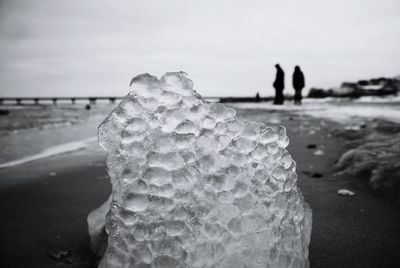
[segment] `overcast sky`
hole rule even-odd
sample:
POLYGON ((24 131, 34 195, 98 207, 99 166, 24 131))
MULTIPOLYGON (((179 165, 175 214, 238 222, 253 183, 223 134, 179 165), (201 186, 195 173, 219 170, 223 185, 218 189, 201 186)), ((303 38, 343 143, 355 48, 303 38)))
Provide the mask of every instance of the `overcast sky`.
POLYGON ((58 0, 0 0, 0 95, 4 96, 119 95, 127 93, 130 80, 134 75, 147 72, 159 76, 169 71, 185 71, 194 82, 197 90, 205 96, 254 95, 258 90, 262 96, 273 94, 272 85, 275 74, 274 64, 279 62, 286 73, 286 93, 292 92, 291 79, 294 66, 299 64, 305 73, 307 87, 327 87, 338 86, 343 81, 354 81, 365 78, 400 75, 400 0, 341 0, 329 1, 313 0, 247 1, 223 0, 203 0, 199 1, 177 0, 86 1, 58 0))

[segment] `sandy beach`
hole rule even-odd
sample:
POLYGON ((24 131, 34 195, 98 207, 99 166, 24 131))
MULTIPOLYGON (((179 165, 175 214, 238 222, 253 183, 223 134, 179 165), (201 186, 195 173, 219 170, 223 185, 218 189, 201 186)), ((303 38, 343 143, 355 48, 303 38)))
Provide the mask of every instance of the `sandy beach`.
POLYGON ((0 194, 1 204, 3 213, 2 218, 1 239, 2 257, 0 261, 0 267, 65 267, 94 267, 94 260, 89 248, 89 239, 86 220, 88 213, 99 205, 110 194, 110 187, 109 180, 106 176, 104 158, 99 150, 95 153, 89 149, 44 159, 5 170, 0 173, 2 178, 0 194))
MULTIPOLYGON (((378 195, 368 187, 367 179, 360 176, 349 179, 336 176, 335 165, 342 155, 353 146, 354 130, 346 129, 346 125, 326 119, 314 117, 309 114, 286 110, 239 109, 238 114, 242 120, 253 120, 285 125, 290 139, 288 150, 297 163, 298 183, 306 199, 313 211, 313 224, 310 248, 310 259, 311 267, 400 267, 400 230, 398 226, 400 219, 400 209, 395 201, 385 196, 378 195), (356 195, 351 197, 337 195, 338 189, 349 189, 356 195)), ((93 142, 84 149, 34 161, 0 170, 0 203, 2 214, 2 222, 0 231, 2 256, 0 260, 0 267, 95 267, 95 259, 90 250, 86 219, 88 213, 107 199, 111 189, 105 167, 104 152, 93 142)), ((364 119, 365 129, 370 128, 374 121, 364 119)))

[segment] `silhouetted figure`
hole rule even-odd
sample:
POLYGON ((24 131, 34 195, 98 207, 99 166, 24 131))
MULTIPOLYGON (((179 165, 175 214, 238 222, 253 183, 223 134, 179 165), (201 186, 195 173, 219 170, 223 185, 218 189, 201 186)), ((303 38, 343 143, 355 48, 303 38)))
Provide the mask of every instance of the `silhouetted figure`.
POLYGON ((257 92, 255 98, 255 102, 260 102, 260 97, 259 92, 257 92))
POLYGON ((303 73, 300 68, 299 66, 295 66, 295 69, 293 74, 293 78, 292 83, 293 81, 293 87, 295 91, 294 100, 295 105, 301 105, 302 96, 302 92, 301 92, 305 85, 305 81, 303 73))
POLYGON ((284 97, 283 93, 284 87, 284 73, 282 69, 278 64, 275 65, 277 71, 276 76, 276 78, 273 84, 273 86, 275 89, 276 93, 275 97, 274 104, 278 105, 282 105, 284 102, 284 97))

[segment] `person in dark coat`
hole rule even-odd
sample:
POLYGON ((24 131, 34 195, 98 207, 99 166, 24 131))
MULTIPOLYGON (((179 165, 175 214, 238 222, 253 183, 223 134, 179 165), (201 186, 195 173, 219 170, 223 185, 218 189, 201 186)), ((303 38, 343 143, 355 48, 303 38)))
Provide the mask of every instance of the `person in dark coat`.
POLYGON ((305 81, 303 73, 300 68, 299 66, 295 66, 295 70, 294 70, 292 82, 293 82, 293 87, 295 91, 294 100, 295 105, 301 105, 302 95, 302 89, 303 89, 305 85, 305 81))
POLYGON ((275 66, 277 71, 275 80, 273 84, 273 86, 275 89, 276 93, 275 97, 274 104, 278 105, 282 105, 284 102, 284 97, 283 93, 284 87, 284 72, 278 63, 275 66))

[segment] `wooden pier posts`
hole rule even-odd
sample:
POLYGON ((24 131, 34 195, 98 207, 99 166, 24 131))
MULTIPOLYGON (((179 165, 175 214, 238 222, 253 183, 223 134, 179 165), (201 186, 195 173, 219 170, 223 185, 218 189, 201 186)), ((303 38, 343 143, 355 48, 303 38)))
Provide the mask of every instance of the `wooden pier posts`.
POLYGON ((0 105, 9 104, 15 103, 17 105, 21 105, 25 103, 25 102, 29 103, 33 103, 35 105, 52 103, 54 105, 65 102, 69 102, 75 105, 79 101, 88 101, 90 105, 95 104, 99 101, 104 101, 104 102, 108 101, 111 104, 115 104, 117 100, 123 99, 123 96, 111 96, 89 97, 54 97, 51 96, 47 97, 0 97, 0 105))

